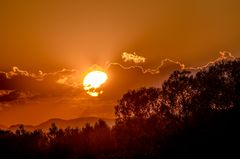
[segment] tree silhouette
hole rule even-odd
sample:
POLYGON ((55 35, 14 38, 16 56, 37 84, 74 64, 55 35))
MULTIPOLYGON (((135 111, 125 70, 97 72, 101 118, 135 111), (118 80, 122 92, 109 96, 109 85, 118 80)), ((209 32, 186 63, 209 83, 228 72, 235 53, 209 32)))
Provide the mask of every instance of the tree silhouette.
POLYGON ((236 61, 222 61, 210 67, 205 70, 200 71, 196 74, 196 78, 198 82, 198 89, 200 90, 201 94, 200 94, 198 102, 202 105, 201 107, 206 109, 209 110, 216 110, 229 109, 234 107, 237 106, 237 102, 239 101, 239 83, 240 79, 238 78, 239 76, 239 60, 234 60, 236 61))
MULTIPOLYGON (((158 89, 156 96, 150 96, 155 91, 145 88, 138 90, 133 90, 126 93, 117 104, 116 109, 117 122, 115 127, 117 142, 124 151, 131 152, 135 158, 137 154, 143 150, 142 144, 149 145, 153 144, 154 149, 153 152, 156 152, 158 146, 170 147, 168 149, 174 149, 178 152, 184 153, 183 148, 190 149, 190 145, 196 143, 205 147, 204 151, 208 152, 211 148, 206 145, 208 144, 217 148, 212 148, 214 151, 221 146, 228 137, 229 130, 237 132, 240 119, 239 104, 240 98, 239 89, 240 77, 239 79, 240 63, 239 59, 228 61, 224 60, 216 63, 213 65, 198 71, 174 71, 166 81, 162 84, 162 89, 158 89), (223 143, 215 142, 218 140, 223 142, 223 143), (149 140, 143 140, 147 138, 149 140), (182 148, 180 148, 182 143, 182 148)), ((236 135, 234 139, 240 139, 236 135)), ((230 149, 225 148, 227 153, 230 149)), ((162 151, 158 148, 158 152, 162 151)))
POLYGON ((192 98, 196 96, 199 92, 197 88, 196 90, 195 83, 196 81, 190 71, 184 71, 174 71, 167 80, 163 83, 161 97, 159 97, 161 100, 161 105, 162 105, 168 108, 169 109, 165 109, 165 111, 167 110, 169 111, 168 115, 172 114, 176 117, 181 120, 186 120, 191 114, 193 108, 192 107, 192 98))
POLYGON ((156 113, 155 103, 159 96, 160 90, 159 88, 144 88, 144 87, 137 90, 128 91, 125 95, 124 93, 123 97, 118 101, 118 103, 115 108, 115 113, 117 118, 117 122, 121 122, 129 119, 136 118, 142 119, 149 118, 151 115, 156 113))

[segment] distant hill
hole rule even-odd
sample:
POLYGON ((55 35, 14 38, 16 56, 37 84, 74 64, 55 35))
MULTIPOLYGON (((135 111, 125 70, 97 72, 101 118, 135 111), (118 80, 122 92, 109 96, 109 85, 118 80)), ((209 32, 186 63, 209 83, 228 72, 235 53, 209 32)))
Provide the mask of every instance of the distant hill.
MULTIPOLYGON (((68 127, 74 128, 78 127, 79 128, 83 127, 86 123, 90 123, 88 124, 93 125, 101 118, 93 117, 81 117, 83 118, 78 118, 69 120, 65 120, 57 118, 51 119, 38 125, 32 126, 34 125, 24 125, 25 130, 30 131, 32 131, 38 129, 42 129, 43 131, 47 131, 51 126, 52 123, 54 123, 56 124, 58 128, 60 128, 64 129, 68 127)), ((9 127, 3 126, 5 125, 0 125, 0 129, 6 130, 10 130, 14 132, 18 129, 21 124, 15 124, 17 125, 12 125, 9 127)), ((114 119, 102 118, 109 126, 113 126, 115 121, 114 119)))
POLYGON ((4 126, 6 125, 1 125, 0 123, 0 130, 4 130, 8 128, 9 127, 4 126))
MULTIPOLYGON (((74 128, 78 127, 79 128, 83 127, 86 123, 90 123, 88 124, 93 125, 100 119, 96 117, 86 117, 84 118, 78 118, 69 120, 65 120, 56 118, 57 119, 51 119, 38 125, 37 127, 36 125, 36 128, 45 130, 49 128, 53 122, 54 123, 58 126, 57 127, 65 129, 65 128, 70 127, 74 128)), ((105 121, 106 121, 109 126, 113 126, 115 120, 113 119, 101 118, 105 121)))

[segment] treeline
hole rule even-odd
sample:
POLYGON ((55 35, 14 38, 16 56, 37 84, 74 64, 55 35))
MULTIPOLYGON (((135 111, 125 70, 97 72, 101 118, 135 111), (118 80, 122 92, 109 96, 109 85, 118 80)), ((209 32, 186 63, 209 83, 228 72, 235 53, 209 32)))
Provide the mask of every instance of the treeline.
POLYGON ((76 128, 58 129, 54 123, 46 134, 41 130, 36 130, 32 132, 25 131, 23 125, 16 132, 4 131, 0 131, 0 151, 3 158, 60 158, 64 159, 91 158, 165 158, 206 158, 215 157, 239 158, 240 128, 240 60, 235 58, 234 60, 223 60, 200 70, 190 70, 174 71, 163 84, 161 88, 141 88, 137 90, 132 90, 124 94, 115 107, 116 121, 115 125, 111 128, 102 120, 97 121, 94 126, 87 124, 81 129, 76 128))
POLYGON ((6 131, 0 131, 0 146, 1 156, 5 156, 7 158, 40 158, 38 159, 45 158, 96 158, 102 156, 107 156, 111 154, 115 148, 115 144, 111 129, 103 120, 99 119, 94 126, 87 124, 81 129, 77 128, 72 128, 60 129, 53 123, 48 132, 44 132, 41 130, 36 130, 32 132, 25 131, 23 126, 20 126, 16 132, 6 131))

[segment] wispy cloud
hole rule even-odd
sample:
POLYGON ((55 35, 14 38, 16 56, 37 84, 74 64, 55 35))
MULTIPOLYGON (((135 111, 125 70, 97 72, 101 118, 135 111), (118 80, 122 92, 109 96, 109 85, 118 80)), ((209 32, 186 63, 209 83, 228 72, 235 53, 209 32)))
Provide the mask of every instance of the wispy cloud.
POLYGON ((124 61, 125 62, 131 61, 137 64, 140 63, 145 63, 146 59, 145 57, 137 55, 136 53, 131 53, 123 52, 122 54, 122 58, 124 61))
MULTIPOLYGON (((225 51, 221 51, 219 54, 220 56, 216 59, 207 63, 207 64, 200 66, 192 67, 194 66, 187 66, 183 63, 179 61, 175 61, 171 59, 167 58, 164 59, 160 61, 160 65, 154 68, 144 68, 144 67, 140 65, 124 66, 123 64, 112 62, 113 63, 108 63, 107 66, 108 70, 111 66, 118 66, 125 70, 134 69, 136 68, 141 70, 143 74, 148 73, 153 74, 157 74, 161 73, 161 68, 162 68, 167 64, 173 64, 179 67, 179 69, 194 70, 198 70, 203 69, 219 61, 227 59, 235 59, 235 57, 229 52, 225 51)), ((124 53, 123 54, 124 56, 124 53)), ((133 56, 134 58, 134 55, 133 56)))

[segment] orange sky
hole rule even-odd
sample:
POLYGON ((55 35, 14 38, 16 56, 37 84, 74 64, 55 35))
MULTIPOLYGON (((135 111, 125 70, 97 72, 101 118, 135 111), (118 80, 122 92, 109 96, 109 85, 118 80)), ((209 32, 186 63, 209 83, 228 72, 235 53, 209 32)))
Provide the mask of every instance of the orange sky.
POLYGON ((124 62, 121 58, 123 52, 135 53, 146 58, 146 62, 139 64, 146 68, 158 67, 163 59, 168 58, 183 63, 187 66, 201 66, 219 57, 219 52, 225 50, 239 57, 240 53, 240 20, 240 0, 204 0, 198 1, 186 0, 182 1, 174 0, 167 1, 159 0, 153 1, 149 0, 127 1, 99 1, 95 0, 81 1, 70 0, 66 1, 43 1, 24 1, 24 2, 8 0, 0 2, 0 16, 1 20, 0 31, 0 124, 8 125, 22 122, 28 124, 37 124, 48 119, 57 117, 67 119, 88 116, 113 117, 114 111, 113 106, 122 94, 129 89, 145 86, 159 86, 172 70, 180 68, 177 64, 167 63, 158 74, 152 75, 148 73, 144 74, 138 68, 125 70, 117 65, 113 65, 106 70, 110 78, 103 87, 104 93, 95 99, 86 94, 82 88, 82 80, 89 68, 95 64, 105 69, 107 63, 117 62, 125 66, 137 65, 132 61, 124 62), (64 84, 60 84, 55 81, 65 78, 69 80, 64 84), (6 76, 9 72, 13 74, 10 79, 6 76), (12 71, 13 66, 20 68, 12 71))

